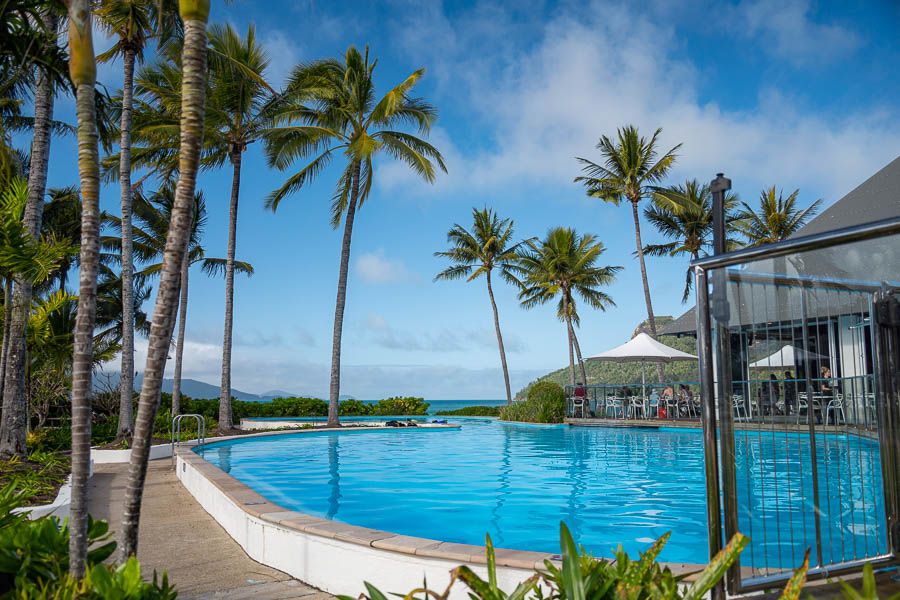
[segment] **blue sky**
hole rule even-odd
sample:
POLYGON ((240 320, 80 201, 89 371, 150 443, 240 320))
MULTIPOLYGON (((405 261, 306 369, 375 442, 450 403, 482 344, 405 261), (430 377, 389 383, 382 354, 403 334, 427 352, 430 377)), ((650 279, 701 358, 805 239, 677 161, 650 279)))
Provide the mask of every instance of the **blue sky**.
MULTIPOLYGON (((376 165, 376 188, 356 219, 345 325, 342 392, 366 399, 408 393, 433 398, 500 398, 504 393, 484 282, 431 282, 443 263, 431 255, 444 247, 446 230, 455 222, 467 224, 472 206, 489 206, 514 219, 520 236, 542 235, 551 226, 565 225, 596 234, 606 245, 605 263, 626 267, 609 291, 618 305, 604 313, 582 311, 581 344, 587 356, 624 342, 645 315, 634 248, 630 210, 590 199, 571 181, 579 172, 574 156, 596 157, 597 138, 631 122, 647 133, 661 126, 664 147, 684 143, 670 180, 711 179, 718 170, 728 173, 742 199, 754 201, 763 185, 799 191, 804 204, 821 197, 829 205, 900 153, 899 5, 889 0, 848 2, 757 0, 734 2, 687 0, 634 2, 307 2, 238 0, 232 4, 214 3, 212 22, 228 21, 243 31, 252 22, 272 58, 268 76, 277 86, 296 62, 341 54, 349 44, 368 45, 379 60, 375 81, 384 91, 420 66, 428 70, 418 90, 441 111, 430 139, 446 156, 449 172, 429 186, 387 159, 376 165)), ((254 393, 275 389, 322 395, 327 391, 340 233, 329 227, 328 208, 337 168, 325 172, 316 184, 285 201, 276 215, 263 209, 263 198, 287 176, 266 168, 259 146, 251 146, 245 157, 238 229, 238 256, 254 264, 257 275, 236 281, 233 386, 254 393)), ((551 306, 523 312, 512 289, 500 285, 497 294, 514 389, 567 362, 565 333, 551 306)), ((218 384, 225 284, 196 272, 192 273, 185 376, 218 384)), ((204 241, 209 255, 224 256, 231 169, 204 173, 199 179, 210 213, 204 241)), ((686 260, 648 259, 655 313, 676 316, 688 308, 680 302, 686 260)), ((50 186, 77 183, 74 139, 54 140, 50 164, 50 186)), ((102 66, 99 78, 112 89, 121 85, 120 64, 102 66)), ((118 188, 113 184, 103 189, 103 208, 118 212, 118 188)), ((74 121, 72 99, 58 100, 58 118, 74 121)), ((145 360, 146 340, 138 340, 138 366, 145 360)), ((645 242, 658 239, 649 226, 643 227, 645 242)))

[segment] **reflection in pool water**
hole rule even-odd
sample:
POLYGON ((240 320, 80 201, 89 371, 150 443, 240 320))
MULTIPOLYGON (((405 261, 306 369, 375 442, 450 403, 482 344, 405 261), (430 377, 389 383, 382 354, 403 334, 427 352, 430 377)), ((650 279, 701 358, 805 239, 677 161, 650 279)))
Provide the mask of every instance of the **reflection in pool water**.
MULTIPOLYGON (((558 525, 564 519, 580 543, 597 555, 608 556, 619 543, 633 555, 667 531, 674 533, 661 558, 669 561, 701 563, 708 557, 701 431, 670 429, 540 427, 505 424, 494 421, 465 419, 460 430, 351 430, 249 438, 211 444, 199 451, 206 459, 283 507, 335 520, 397 533, 461 543, 483 544, 486 531, 499 547, 558 552, 558 525)), ((786 567, 799 564, 806 548, 814 543, 808 440, 798 435, 763 431, 737 433, 739 527, 753 540, 744 554, 744 565, 786 567)), ((823 510, 822 522, 825 559, 863 557, 885 546, 885 531, 881 491, 881 474, 876 444, 853 436, 820 436, 818 456, 823 510)))

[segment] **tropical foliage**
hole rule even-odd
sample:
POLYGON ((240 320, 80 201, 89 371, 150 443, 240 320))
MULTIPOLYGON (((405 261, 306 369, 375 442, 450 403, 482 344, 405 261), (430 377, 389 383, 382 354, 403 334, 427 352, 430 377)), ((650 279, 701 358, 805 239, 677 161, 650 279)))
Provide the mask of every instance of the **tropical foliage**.
POLYGON ((536 423, 563 423, 565 416, 565 393, 563 387, 557 383, 550 381, 541 381, 529 387, 526 400, 500 408, 499 418, 503 420, 536 423))

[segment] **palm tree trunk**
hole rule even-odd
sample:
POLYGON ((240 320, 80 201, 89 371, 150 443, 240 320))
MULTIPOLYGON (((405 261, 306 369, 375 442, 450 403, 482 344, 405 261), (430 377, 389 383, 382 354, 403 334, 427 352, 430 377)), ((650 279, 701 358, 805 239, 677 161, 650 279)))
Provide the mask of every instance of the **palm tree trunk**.
POLYGON ((117 438, 124 439, 132 434, 134 383, 134 327, 132 211, 131 156, 131 126, 133 102, 133 80, 135 57, 135 51, 129 48, 124 51, 124 79, 122 101, 119 178, 121 198, 121 236, 122 326, 122 339, 120 385, 120 402, 117 432, 117 438))
MULTIPOLYGON (((631 201, 635 231, 635 239, 641 274, 645 301, 648 317, 648 322, 652 336, 656 339, 657 331, 655 317, 653 310, 641 237, 638 205, 638 201, 631 201)), ((658 363, 657 367, 659 383, 663 383, 665 379, 665 369, 663 363, 658 363)))
POLYGON ((575 383, 575 365, 573 342, 573 330, 571 322, 571 317, 569 313, 569 305, 567 297, 567 291, 563 289, 563 294, 564 312, 567 331, 567 336, 569 356, 569 373, 570 385, 574 387, 575 383))
POLYGON ((184 342, 185 338, 188 296, 188 284, 190 260, 187 255, 182 263, 181 282, 181 295, 179 305, 178 332, 173 380, 172 403, 172 409, 171 413, 173 417, 181 413, 181 384, 183 361, 184 342))
POLYGON ((333 334, 333 344, 328 417, 328 426, 335 427, 340 426, 338 414, 339 408, 341 364, 341 351, 342 329, 346 298, 347 283, 353 224, 357 205, 361 165, 358 161, 353 167, 351 195, 346 214, 340 261, 333 334))
POLYGON ((242 153, 240 149, 234 149, 231 153, 231 160, 233 167, 233 174, 229 220, 229 231, 227 252, 225 268, 225 319, 223 341, 223 354, 218 423, 220 432, 224 430, 229 430, 233 427, 231 405, 231 371, 234 287, 234 266, 236 247, 236 230, 240 185, 242 153))
POLYGON ((585 365, 576 333, 573 326, 572 334, 573 344, 577 359, 580 368, 582 384, 588 384, 585 365))
POLYGON ((137 550, 140 510, 154 420, 160 402, 161 386, 173 329, 180 290, 181 269, 190 236, 194 194, 203 130, 207 65, 206 59, 207 49, 206 23, 209 15, 209 0, 180 0, 179 6, 184 23, 182 94, 180 129, 179 179, 164 253, 163 264, 151 328, 145 372, 139 401, 119 539, 120 556, 124 559, 135 554, 137 550))
POLYGON ((5 277, 4 286, 4 305, 3 328, 2 353, 0 351, 0 398, 2 398, 3 384, 5 377, 9 347, 10 338, 9 333, 9 327, 11 323, 12 315, 12 296, 13 292, 12 287, 12 275, 5 277))
MULTIPOLYGON (((25 394, 25 369, 26 359, 25 332, 31 307, 32 283, 27 278, 16 276, 12 304, 12 318, 9 324, 9 344, 3 390, 2 415, 0 419, 0 457, 18 456, 24 457, 26 453, 27 401, 25 394)), ((24 225, 34 238, 40 231, 46 185, 54 101, 53 86, 49 76, 39 70, 34 97, 34 131, 31 149, 28 183, 28 196, 23 219, 24 225)), ((51 32, 57 29, 57 17, 49 9, 44 15, 44 24, 51 32)))
POLYGON ((93 342, 96 308, 97 275, 99 264, 99 159, 94 90, 96 70, 91 35, 91 18, 89 0, 72 0, 69 6, 70 75, 76 86, 76 109, 78 129, 78 162, 82 203, 79 263, 79 294, 74 336, 74 351, 72 367, 71 418, 71 480, 72 490, 69 522, 70 540, 69 549, 70 559, 69 570, 73 577, 80 579, 84 574, 87 549, 87 487, 90 465, 91 442, 93 342))
POLYGON ((504 345, 500 325, 498 311, 494 296, 492 289, 491 278, 491 273, 489 270, 486 277, 489 296, 493 313, 495 328, 498 344, 504 380, 507 403, 511 406, 512 400, 508 369, 504 345))

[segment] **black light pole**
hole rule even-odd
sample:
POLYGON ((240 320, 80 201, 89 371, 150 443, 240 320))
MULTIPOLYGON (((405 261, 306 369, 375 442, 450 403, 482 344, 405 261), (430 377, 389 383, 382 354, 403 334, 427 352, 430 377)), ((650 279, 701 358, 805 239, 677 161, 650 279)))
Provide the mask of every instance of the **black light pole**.
POLYGON ((713 195, 713 254, 720 254, 725 252, 726 229, 725 214, 725 201, 724 203, 725 192, 731 190, 732 186, 731 180, 725 177, 723 173, 718 173, 715 178, 710 184, 710 190, 713 195))

